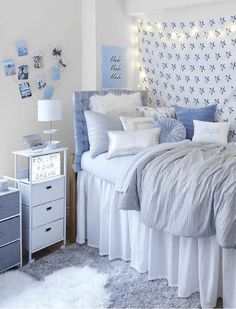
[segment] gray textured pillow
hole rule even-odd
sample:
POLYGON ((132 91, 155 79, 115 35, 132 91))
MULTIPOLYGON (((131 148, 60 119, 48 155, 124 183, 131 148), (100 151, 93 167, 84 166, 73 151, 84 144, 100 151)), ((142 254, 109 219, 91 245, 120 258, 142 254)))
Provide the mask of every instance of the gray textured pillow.
POLYGON ((103 114, 91 111, 85 111, 84 114, 86 121, 87 125, 88 137, 90 145, 90 150, 92 158, 94 158, 98 155, 100 154, 108 151, 109 143, 108 135, 107 131, 122 131, 123 129, 121 122, 119 118, 119 117, 103 114))

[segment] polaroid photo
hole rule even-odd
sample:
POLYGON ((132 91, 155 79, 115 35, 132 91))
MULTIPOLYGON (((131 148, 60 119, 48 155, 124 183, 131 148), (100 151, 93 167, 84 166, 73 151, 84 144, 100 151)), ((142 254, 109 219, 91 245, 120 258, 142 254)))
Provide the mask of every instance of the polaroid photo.
POLYGON ((16 45, 17 53, 19 57, 28 55, 28 50, 26 42, 22 40, 18 40, 16 43, 16 45))
POLYGON ((54 90, 54 86, 50 85, 46 85, 44 88, 44 92, 43 99, 46 100, 50 100, 52 98, 54 90))
POLYGON ((43 57, 41 53, 35 53, 33 56, 33 60, 34 68, 37 69, 43 68, 43 57))
POLYGON ((28 65, 20 65, 18 68, 18 80, 27 80, 29 77, 29 72, 28 65))
POLYGON ((45 88, 46 84, 46 81, 44 75, 40 74, 41 75, 37 75, 35 78, 36 83, 36 87, 39 89, 41 89, 45 88))
POLYGON ((4 68, 5 76, 11 76, 16 74, 16 68, 15 63, 13 59, 5 59, 4 61, 3 59, 3 64, 4 68))
POLYGON ((19 88, 22 100, 23 99, 33 96, 32 95, 30 87, 30 84, 27 82, 19 84, 19 88))
POLYGON ((60 80, 60 76, 61 74, 60 70, 58 66, 52 66, 51 69, 51 76, 52 80, 56 81, 60 80))

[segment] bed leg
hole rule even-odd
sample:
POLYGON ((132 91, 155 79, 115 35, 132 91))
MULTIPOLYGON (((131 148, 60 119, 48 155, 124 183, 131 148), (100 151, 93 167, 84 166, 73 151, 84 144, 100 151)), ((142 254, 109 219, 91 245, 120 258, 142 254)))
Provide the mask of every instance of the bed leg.
POLYGON ((70 195, 70 243, 74 243, 76 240, 76 221, 77 223, 76 210, 77 192, 76 185, 77 175, 74 171, 73 169, 74 157, 76 155, 72 154, 70 156, 70 168, 69 175, 70 195))

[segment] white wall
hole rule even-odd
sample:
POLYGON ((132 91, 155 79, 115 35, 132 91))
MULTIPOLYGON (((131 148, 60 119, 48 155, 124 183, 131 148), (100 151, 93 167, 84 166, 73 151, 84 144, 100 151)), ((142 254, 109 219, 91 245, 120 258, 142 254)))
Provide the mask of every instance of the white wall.
POLYGON ((132 40, 133 32, 133 27, 134 20, 125 14, 124 9, 123 0, 82 0, 82 20, 85 20, 82 24, 82 43, 84 52, 82 54, 82 90, 102 89, 102 84, 101 75, 102 70, 101 55, 101 45, 109 45, 127 48, 127 61, 128 65, 127 74, 127 83, 126 88, 130 88, 134 89, 136 86, 136 77, 134 69, 135 67, 135 46, 132 40), (97 80, 93 80, 95 76, 97 80))
POLYGON ((132 89, 136 88, 135 71, 134 73, 135 65, 135 52, 132 40, 133 32, 133 27, 134 22, 133 18, 126 16, 124 12, 123 0, 96 0, 96 27, 97 49, 97 88, 100 89, 102 85, 101 84, 101 45, 107 45, 118 46, 127 48, 127 88, 132 89))
POLYGON ((96 0, 82 0, 82 4, 81 33, 81 88, 84 90, 95 90, 97 87, 97 44, 96 39, 97 35, 96 26, 96 0))
POLYGON ((75 89, 80 89, 81 82, 80 77, 80 56, 81 52, 80 45, 80 1, 76 0, 43 0, 39 1, 25 0, 17 1, 13 0, 1 1, 0 20, 0 61, 7 57, 13 57, 19 63, 30 64, 30 84, 32 84, 33 98, 21 100, 18 87, 18 81, 16 77, 5 77, 2 64, 0 68, 0 174, 13 175, 13 157, 11 152, 22 148, 21 137, 27 134, 40 133, 47 124, 37 123, 37 101, 43 94, 33 86, 34 82, 32 72, 37 73, 32 67, 32 60, 31 56, 23 57, 20 58, 16 56, 15 47, 15 41, 19 39, 23 39, 27 41, 30 54, 37 48, 41 48, 44 56, 45 69, 41 70, 47 74, 45 74, 47 81, 51 82, 49 73, 52 62, 50 51, 53 45, 58 42, 61 45, 68 60, 68 66, 63 73, 61 81, 52 83, 55 85, 55 93, 54 98, 62 99, 63 105, 63 121, 59 122, 55 124, 60 130, 57 137, 66 146, 73 148, 71 101, 72 93, 75 89))
POLYGON ((165 20, 166 21, 174 21, 187 20, 185 21, 197 19, 196 20, 207 18, 206 19, 221 17, 224 16, 230 16, 236 13, 236 1, 226 1, 224 4, 220 3, 214 3, 206 5, 202 5, 191 7, 173 9, 162 11, 158 13, 155 13, 145 14, 148 15, 150 20, 161 21, 165 20))
POLYGON ((181 10, 185 8, 190 8, 206 6, 210 4, 215 5, 219 3, 226 5, 231 2, 236 2, 233 0, 177 0, 167 0, 163 1, 153 0, 124 0, 125 10, 128 15, 132 15, 134 16, 146 14, 154 14, 159 12, 164 11, 172 10, 180 8, 181 10))

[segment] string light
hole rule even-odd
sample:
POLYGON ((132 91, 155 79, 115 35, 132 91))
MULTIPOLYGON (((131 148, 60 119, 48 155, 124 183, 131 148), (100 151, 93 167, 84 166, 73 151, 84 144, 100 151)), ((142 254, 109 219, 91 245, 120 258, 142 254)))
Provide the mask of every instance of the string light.
POLYGON ((236 25, 234 23, 230 28, 231 32, 236 32, 236 25))
MULTIPOLYGON (((207 32, 204 31, 195 26, 188 32, 175 32, 177 31, 170 32, 170 38, 173 40, 178 41, 180 42, 185 40, 187 35, 194 37, 197 35, 201 35, 201 32, 206 34, 206 38, 211 39, 219 37, 222 38, 227 36, 225 35, 229 35, 229 29, 232 33, 236 32, 236 24, 231 24, 221 29, 211 30, 207 32)), ((160 40, 163 42, 165 40, 165 36, 163 36, 163 26, 162 23, 158 22, 150 23, 152 22, 146 22, 142 20, 137 21, 141 27, 143 27, 144 30, 149 31, 155 31, 160 34, 162 34, 162 36, 160 36, 160 40)), ((169 39, 168 41, 167 39, 167 45, 168 43, 169 39)))
POLYGON ((175 40, 177 40, 177 33, 176 32, 172 32, 171 34, 171 38, 175 40))
POLYGON ((157 29, 162 30, 162 26, 161 23, 157 23, 157 26, 156 24, 157 29))
POLYGON ((138 26, 136 25, 132 25, 132 29, 136 34, 138 31, 138 26))
POLYGON ((140 72, 140 78, 142 79, 146 78, 146 74, 143 70, 141 71, 140 72))
POLYGON ((193 27, 193 28, 190 33, 193 37, 194 36, 198 33, 199 33, 199 31, 197 27, 193 27))
POLYGON ((214 31, 209 31, 208 33, 208 37, 211 38, 215 37, 214 36, 214 31))

